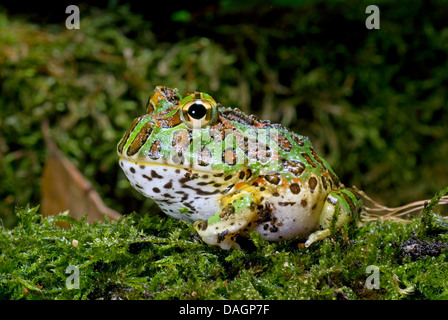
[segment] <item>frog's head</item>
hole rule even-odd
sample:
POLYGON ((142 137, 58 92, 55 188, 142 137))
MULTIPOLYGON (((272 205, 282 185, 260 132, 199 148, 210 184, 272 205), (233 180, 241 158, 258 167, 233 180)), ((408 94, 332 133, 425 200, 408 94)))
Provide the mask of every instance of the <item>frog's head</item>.
MULTIPOLYGON (((266 120, 259 120, 255 115, 246 115, 238 109, 225 108, 217 102, 208 94, 197 92, 182 97, 176 89, 158 86, 154 91, 147 104, 147 113, 135 119, 130 128, 124 135, 118 144, 117 149, 120 159, 141 166, 151 166, 155 170, 169 166, 181 169, 227 174, 236 172, 249 167, 256 176, 259 171, 277 171, 283 168, 282 163, 293 157, 299 157, 304 151, 311 152, 311 145, 306 137, 296 135, 280 125, 271 123, 266 120)), ((119 161, 122 166, 124 161, 119 161)))
POLYGON ((203 133, 207 132, 212 125, 216 123, 218 116, 218 103, 208 94, 197 92, 188 95, 183 98, 176 89, 157 86, 147 103, 147 113, 135 119, 130 128, 124 135, 116 148, 120 158, 137 163, 150 164, 159 164, 190 168, 197 165, 203 169, 211 163, 212 158, 211 151, 204 146, 210 141, 210 137, 204 140, 203 133), (193 146, 193 138, 198 142, 193 146))

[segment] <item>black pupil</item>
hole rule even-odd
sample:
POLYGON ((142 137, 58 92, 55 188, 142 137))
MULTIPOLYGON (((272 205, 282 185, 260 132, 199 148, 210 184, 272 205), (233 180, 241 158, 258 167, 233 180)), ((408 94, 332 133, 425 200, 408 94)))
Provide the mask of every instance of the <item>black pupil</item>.
POLYGON ((193 118, 197 120, 199 120, 203 118, 206 114, 206 109, 203 104, 201 104, 195 103, 190 106, 188 110, 188 114, 193 118))

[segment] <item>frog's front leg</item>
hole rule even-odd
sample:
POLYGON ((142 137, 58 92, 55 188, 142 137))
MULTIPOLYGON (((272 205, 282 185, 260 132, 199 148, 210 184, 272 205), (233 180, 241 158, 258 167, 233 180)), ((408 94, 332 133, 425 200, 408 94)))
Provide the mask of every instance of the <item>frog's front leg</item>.
POLYGON ((349 223, 358 219, 362 203, 357 195, 353 192, 347 189, 343 189, 339 190, 332 190, 326 199, 320 215, 319 227, 320 229, 310 235, 305 243, 305 247, 309 247, 313 243, 317 241, 322 240, 330 236, 334 232, 339 231, 344 224, 349 223))
POLYGON ((234 240, 237 235, 248 226, 249 223, 253 221, 257 214, 256 200, 252 194, 247 192, 242 192, 232 197, 232 198, 228 204, 222 211, 214 215, 207 220, 198 220, 194 223, 194 227, 203 241, 210 245, 215 245, 219 246, 223 249, 227 250, 232 248, 239 249, 240 247, 234 240))

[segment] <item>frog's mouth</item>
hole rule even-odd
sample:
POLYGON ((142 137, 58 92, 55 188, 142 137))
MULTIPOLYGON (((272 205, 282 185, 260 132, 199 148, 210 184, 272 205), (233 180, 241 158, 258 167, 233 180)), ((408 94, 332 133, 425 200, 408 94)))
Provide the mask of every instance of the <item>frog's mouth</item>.
POLYGON ((122 168, 124 163, 129 163, 135 166, 143 169, 144 167, 151 168, 157 171, 175 170, 177 169, 181 170, 185 170, 199 174, 204 174, 217 173, 223 171, 213 167, 210 163, 206 166, 199 165, 198 161, 187 161, 184 156, 179 157, 179 156, 175 154, 172 156, 167 158, 161 157, 157 159, 146 158, 148 157, 143 158, 137 155, 133 157, 128 157, 120 154, 119 161, 120 165, 122 168))
POLYGON ((145 167, 153 168, 159 170, 163 170, 163 168, 171 169, 175 170, 176 169, 183 169, 191 172, 192 171, 199 173, 208 173, 211 171, 206 169, 202 170, 191 165, 187 165, 182 163, 180 164, 173 163, 173 162, 166 159, 163 159, 159 161, 151 161, 135 159, 131 159, 127 157, 120 156, 119 159, 120 164, 126 162, 142 168, 145 167))

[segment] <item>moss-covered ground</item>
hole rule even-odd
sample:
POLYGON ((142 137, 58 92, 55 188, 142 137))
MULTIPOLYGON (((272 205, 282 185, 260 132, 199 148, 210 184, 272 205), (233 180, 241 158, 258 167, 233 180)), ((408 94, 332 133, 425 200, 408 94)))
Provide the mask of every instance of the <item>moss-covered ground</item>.
MULTIPOLYGON (((296 241, 269 243, 253 233, 240 250, 225 251, 202 243, 190 225, 168 217, 132 214, 119 220, 90 225, 85 220, 75 221, 64 214, 45 219, 38 213, 38 207, 17 209, 19 224, 13 229, 0 228, 0 299, 249 299, 448 299, 448 253, 446 249, 448 241, 448 224, 433 211, 437 200, 436 196, 425 208, 422 217, 407 223, 393 221, 371 222, 305 248, 296 241), (71 228, 59 228, 57 221, 70 222, 71 228)), ((448 192, 447 187, 439 196, 448 192)))

